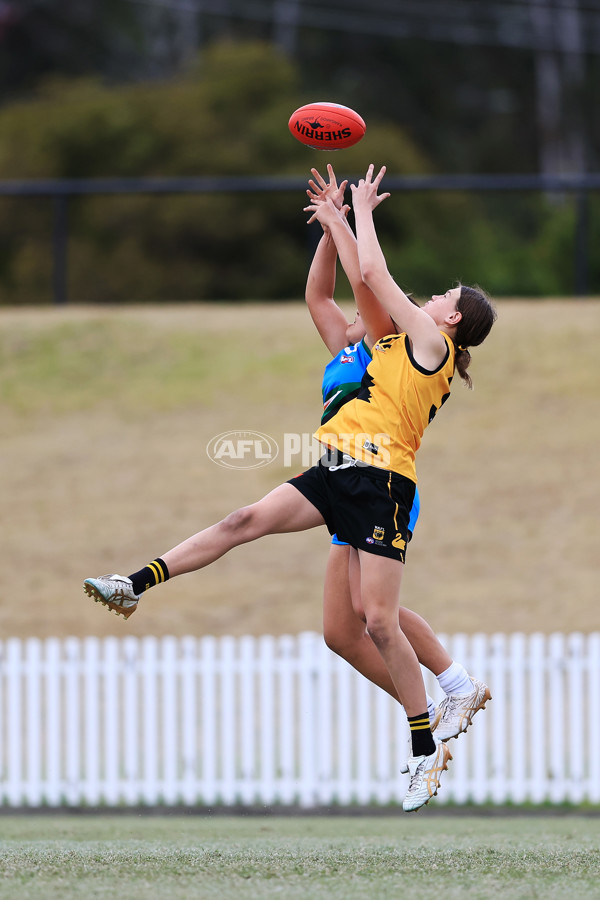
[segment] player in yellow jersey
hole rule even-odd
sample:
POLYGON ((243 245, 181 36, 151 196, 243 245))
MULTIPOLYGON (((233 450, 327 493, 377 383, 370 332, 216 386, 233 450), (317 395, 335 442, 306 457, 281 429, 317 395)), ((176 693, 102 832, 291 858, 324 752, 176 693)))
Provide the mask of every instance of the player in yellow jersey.
MULTIPOLYGON (((371 348, 377 340, 396 330, 394 323, 361 279, 355 236, 349 226, 336 232, 340 258, 354 294, 358 311, 351 323, 334 300, 338 248, 327 225, 323 225, 323 234, 315 252, 307 280, 305 298, 312 319, 325 345, 334 358, 326 365, 323 383, 324 410, 321 422, 328 422, 358 391, 367 366, 372 360, 371 348)), ((327 563, 323 595, 323 634, 327 645, 373 683, 399 699, 387 668, 367 632, 358 589, 359 573, 357 550, 333 534, 327 563)), ((427 622, 414 611, 402 606, 399 610, 400 627, 409 640, 420 662, 433 673, 446 696, 438 709, 430 695, 426 697, 429 718, 436 736, 448 740, 468 728, 475 712, 483 706, 490 692, 484 684, 471 678, 463 666, 451 658, 427 622)), ((346 181, 338 186, 333 166, 328 164, 328 182, 314 168, 307 193, 311 200, 331 199, 337 210, 347 212, 343 202, 346 181)), ((419 514, 417 491, 408 526, 410 540, 419 514)), ((409 771, 404 765, 398 771, 409 771)))
MULTIPOLYGON (((338 535, 358 550, 360 565, 360 589, 368 631, 385 664, 408 716, 414 751, 409 760, 410 783, 403 807, 409 811, 420 807, 436 789, 450 754, 443 744, 436 745, 427 724, 424 685, 412 648, 397 623, 399 595, 406 550, 409 512, 416 487, 415 457, 424 431, 449 396, 455 370, 471 386, 467 371, 470 361, 469 347, 483 342, 495 321, 495 312, 487 296, 478 289, 457 286, 431 298, 423 308, 416 307, 390 275, 374 228, 373 211, 389 194, 377 194, 385 168, 374 179, 371 165, 365 178, 352 188, 361 276, 401 332, 387 336, 376 343, 358 395, 315 433, 329 450, 318 466, 301 475, 294 486, 327 517, 333 508, 344 523, 338 535)), ((343 235, 344 221, 327 196, 305 208, 335 235, 343 235)))
MULTIPOLYGON (((488 298, 478 290, 458 286, 432 298, 422 309, 413 304, 390 276, 374 228, 373 211, 387 195, 377 193, 384 169, 373 179, 373 165, 362 180, 352 188, 361 278, 407 339, 394 336, 393 342, 377 342, 372 353, 379 360, 375 369, 367 368, 361 395, 350 401, 326 424, 328 450, 318 465, 289 482, 280 485, 256 503, 238 510, 190 537, 127 578, 116 574, 85 580, 86 594, 128 617, 136 608, 142 592, 172 577, 198 570, 217 560, 234 547, 268 534, 300 531, 326 524, 330 532, 358 549, 361 596, 368 633, 382 659, 409 720, 413 752, 408 761, 410 784, 402 806, 407 812, 420 808, 437 792, 441 775, 451 756, 446 744, 433 741, 422 674, 415 652, 399 626, 400 591, 410 511, 415 493, 414 456, 423 431, 448 394, 454 368, 468 381, 469 348, 484 341, 496 317, 488 298), (409 397, 394 374, 403 350, 420 377, 412 378, 409 397), (373 431, 345 432, 342 427, 362 428, 364 422, 373 431), (421 392, 430 406, 430 417, 425 416, 421 392)), ((314 201, 307 209, 333 232, 345 226, 329 198, 314 201)))

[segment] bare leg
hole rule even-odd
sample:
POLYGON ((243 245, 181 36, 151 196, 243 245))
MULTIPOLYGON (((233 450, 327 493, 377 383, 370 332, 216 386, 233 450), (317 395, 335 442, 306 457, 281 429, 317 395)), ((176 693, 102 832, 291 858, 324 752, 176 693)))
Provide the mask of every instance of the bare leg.
POLYGON ((236 510, 220 522, 192 536, 162 555, 171 577, 197 570, 214 562, 234 547, 254 540, 267 534, 284 533, 304 530, 325 524, 321 514, 296 488, 286 483, 277 487, 255 504, 236 510))
MULTIPOLYGON (((327 646, 344 659, 366 678, 398 700, 398 696, 388 669, 367 631, 360 593, 360 570, 357 551, 347 546, 331 545, 325 579, 323 616, 324 638, 327 646)), ((416 653, 419 662, 436 675, 446 670, 453 663, 451 658, 425 619, 405 607, 399 607, 399 624, 416 653)))
POLYGON ((352 580, 348 578, 349 568, 349 558, 351 554, 356 558, 358 570, 358 558, 355 550, 347 546, 331 545, 326 571, 323 601, 323 626, 325 642, 329 648, 345 660, 366 678, 398 700, 397 692, 385 664, 367 632, 364 621, 355 613, 352 603, 351 590, 352 580))
POLYGON ((431 627, 424 618, 408 608, 400 607, 399 612, 399 624, 414 650, 420 663, 437 676, 443 672, 452 664, 453 660, 439 640, 431 627))
POLYGON ((399 596, 403 570, 403 565, 398 561, 359 551, 361 574, 361 590, 368 632, 380 655, 392 679, 398 697, 408 717, 419 715, 428 708, 422 674, 416 654, 399 625, 399 596))

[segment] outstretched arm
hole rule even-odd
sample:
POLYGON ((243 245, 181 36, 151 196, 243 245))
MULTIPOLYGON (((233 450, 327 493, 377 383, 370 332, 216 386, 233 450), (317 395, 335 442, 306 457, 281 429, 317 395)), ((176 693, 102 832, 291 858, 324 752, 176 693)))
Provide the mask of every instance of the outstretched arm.
POLYGON ((446 343, 437 325, 429 315, 413 303, 395 282, 390 274, 378 240, 373 219, 373 210, 385 199, 389 197, 389 193, 378 195, 378 188, 385 172, 383 167, 373 179, 374 166, 370 165, 364 179, 360 180, 358 185, 352 185, 353 202, 357 233, 358 254, 362 277, 400 329, 409 335, 416 361, 429 370, 434 370, 442 361, 446 352, 446 343))
MULTIPOLYGON (((381 306, 376 297, 364 281, 361 275, 356 239, 346 219, 347 207, 339 208, 325 190, 325 183, 317 171, 312 169, 318 184, 311 182, 312 192, 306 191, 312 203, 304 210, 315 213, 309 221, 316 219, 320 221, 326 233, 330 233, 353 291, 357 306, 367 333, 366 340, 370 346, 385 335, 395 332, 396 328, 387 311, 381 306)), ((334 177, 332 167, 328 166, 329 175, 334 177)))
MULTIPOLYGON (((336 279, 337 250, 328 227, 323 225, 323 234, 318 245, 308 274, 305 292, 305 299, 312 319, 323 341, 332 355, 336 355, 346 346, 346 330, 349 324, 344 313, 334 300, 334 291, 336 279)), ((336 210, 343 208, 343 197, 347 181, 338 186, 332 167, 328 165, 329 181, 328 185, 315 169, 311 170, 319 185, 309 179, 310 190, 306 192, 311 198, 317 192, 329 197, 336 210)))
POLYGON ((337 249, 328 229, 325 229, 314 255, 308 274, 305 292, 305 299, 312 319, 323 341, 333 357, 346 345, 346 331, 348 324, 346 317, 333 298, 336 277, 337 249))

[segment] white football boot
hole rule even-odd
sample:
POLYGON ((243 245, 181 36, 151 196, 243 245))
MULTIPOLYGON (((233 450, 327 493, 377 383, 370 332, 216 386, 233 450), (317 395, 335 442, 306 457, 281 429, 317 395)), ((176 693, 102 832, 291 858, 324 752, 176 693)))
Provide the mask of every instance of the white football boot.
POLYGON ((440 742, 436 744, 435 752, 428 756, 409 756, 408 761, 408 768, 410 776, 410 783, 403 804, 404 811, 410 812, 415 811, 427 804, 432 797, 436 795, 439 788, 442 772, 448 769, 448 763, 452 758, 450 751, 445 743, 440 742))
POLYGON ((133 591, 131 579, 117 574, 112 574, 84 580, 84 591, 90 597, 106 606, 117 614, 127 618, 135 612, 140 598, 133 591))
POLYGON ((474 716, 479 710, 485 708, 486 702, 491 699, 491 694, 487 685, 471 677, 473 689, 469 694, 450 694, 442 700, 436 710, 436 714, 432 727, 436 740, 444 742, 466 731, 471 724, 474 716))

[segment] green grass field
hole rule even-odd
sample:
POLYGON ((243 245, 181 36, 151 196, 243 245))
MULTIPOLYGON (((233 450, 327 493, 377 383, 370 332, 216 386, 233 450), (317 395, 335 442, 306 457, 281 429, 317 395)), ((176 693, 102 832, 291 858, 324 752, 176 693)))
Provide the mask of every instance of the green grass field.
POLYGON ((0 897, 27 900, 115 897, 133 898, 218 898, 222 900, 258 900, 275 897, 290 900, 351 900, 368 897, 372 900, 422 900, 470 898, 512 900, 543 897, 547 900, 598 898, 600 887, 600 818, 556 817, 502 817, 428 816, 426 810, 417 816, 347 817, 205 817, 61 816, 0 818, 0 897))

